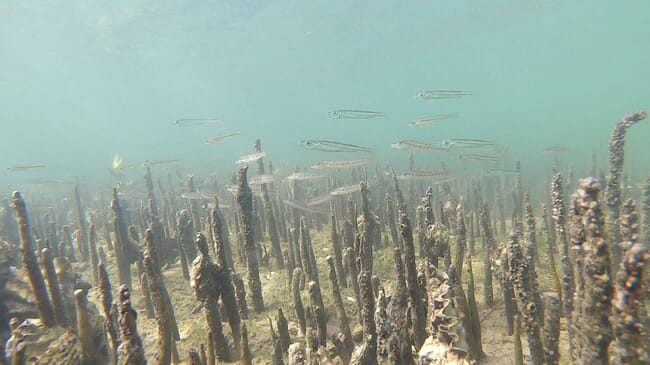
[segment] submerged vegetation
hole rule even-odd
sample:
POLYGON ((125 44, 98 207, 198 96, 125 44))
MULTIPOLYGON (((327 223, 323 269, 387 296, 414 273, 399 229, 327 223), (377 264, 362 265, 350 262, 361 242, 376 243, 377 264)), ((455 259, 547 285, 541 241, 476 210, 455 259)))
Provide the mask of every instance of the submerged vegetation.
POLYGON ((143 183, 113 189, 111 197, 92 198, 89 186, 75 184, 68 201, 53 191, 42 190, 39 207, 31 210, 20 192, 13 193, 13 211, 4 201, 0 231, 3 241, 0 258, 15 269, 2 271, 2 304, 5 325, 3 360, 18 363, 28 358, 39 362, 140 364, 148 362, 205 364, 220 363, 404 364, 549 363, 640 364, 648 362, 648 275, 644 272, 650 259, 646 226, 650 216, 647 179, 643 191, 622 189, 625 131, 646 117, 645 111, 628 115, 615 127, 610 145, 609 173, 604 180, 590 176, 568 185, 558 169, 550 184, 540 189, 536 180, 525 182, 521 161, 512 169, 504 163, 488 168, 478 166, 455 176, 450 171, 409 171, 398 174, 366 159, 321 161, 311 168, 328 168, 322 175, 298 171, 283 176, 265 166, 260 139, 255 141, 253 152, 236 162, 256 165, 255 175, 244 165, 226 186, 209 177, 200 184, 212 187, 213 193, 198 193, 194 175, 185 180, 167 176, 168 184, 162 184, 155 168, 145 163, 143 183), (544 205, 550 200, 552 224, 544 205), (637 213, 635 200, 642 202, 642 214, 637 213), (329 202, 329 215, 322 205, 329 202))

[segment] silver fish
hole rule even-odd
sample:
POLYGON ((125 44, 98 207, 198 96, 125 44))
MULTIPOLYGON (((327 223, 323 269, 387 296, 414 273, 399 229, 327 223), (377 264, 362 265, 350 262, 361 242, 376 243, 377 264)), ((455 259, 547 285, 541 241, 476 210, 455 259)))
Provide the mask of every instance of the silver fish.
MULTIPOLYGON (((216 204, 211 202, 210 202, 206 204, 206 206, 208 209, 212 209, 216 208, 216 204)), ((230 206, 226 204, 223 204, 219 203, 219 209, 230 209, 230 206)))
POLYGON ((202 191, 200 192, 203 197, 207 199, 211 199, 218 198, 218 194, 213 192, 210 192, 202 191))
POLYGON ((170 164, 177 163, 181 161, 180 159, 166 159, 162 160, 156 160, 150 161, 148 160, 143 163, 143 166, 151 166, 165 164, 170 164))
POLYGON ((331 200, 332 195, 330 194, 325 194, 311 199, 306 202, 306 205, 312 207, 310 206, 314 206, 322 204, 330 200, 331 200))
POLYGON ((493 146, 495 145, 494 141, 475 139, 449 139, 444 142, 447 143, 452 147, 459 148, 476 148, 493 146))
POLYGON ((259 153, 248 154, 250 155, 241 156, 236 162, 236 164, 244 164, 254 162, 266 156, 266 152, 257 152, 259 153))
POLYGON ((324 152, 370 152, 372 151, 368 148, 351 144, 344 143, 326 140, 303 140, 299 142, 302 147, 311 150, 316 150, 324 152))
POLYGON ((568 147, 561 145, 554 145, 552 146, 551 146, 544 148, 542 152, 545 154, 554 154, 561 153, 569 151, 569 147, 568 147))
POLYGON ((283 200, 284 203, 294 208, 305 211, 320 214, 326 214, 328 213, 318 210, 306 205, 305 203, 295 200, 290 200, 286 199, 288 200, 283 200))
POLYGON ((400 174, 395 177, 400 180, 405 180, 409 181, 414 180, 429 180, 433 179, 436 180, 447 181, 454 178, 454 175, 446 171, 408 171, 400 174))
POLYGON ((185 199, 194 200, 204 199, 204 198, 200 192, 185 192, 187 193, 182 193, 180 196, 185 199))
POLYGON ((138 164, 123 164, 117 169, 122 170, 131 169, 136 168, 142 165, 138 164))
POLYGON ((411 127, 417 127, 426 125, 441 121, 447 119, 460 117, 459 113, 449 113, 447 114, 441 114, 435 115, 428 117, 416 119, 410 122, 411 127))
POLYGON ((369 111, 363 110, 341 109, 342 110, 337 110, 329 112, 329 116, 336 119, 369 119, 381 117, 385 116, 385 114, 381 112, 369 111))
POLYGON ((218 196, 217 195, 216 193, 201 191, 196 191, 198 192, 186 192, 181 194, 181 197, 185 199, 195 200, 200 199, 213 199, 218 196))
POLYGON ((276 180, 275 179, 273 175, 267 175, 259 175, 252 177, 248 179, 248 184, 253 186, 272 183, 276 180))
POLYGON ((47 179, 30 179, 25 181, 32 184, 45 185, 72 185, 76 183, 72 182, 66 181, 61 180, 47 179))
POLYGON ((415 97, 422 100, 430 100, 441 99, 458 98, 464 96, 471 95, 471 91, 455 90, 428 90, 417 93, 415 97))
POLYGON ((286 180, 293 181, 313 180, 318 179, 327 178, 327 175, 315 173, 305 172, 295 172, 285 178, 288 179, 286 180))
POLYGON ((312 165, 311 168, 318 169, 334 169, 349 168, 364 165, 369 163, 370 159, 358 159, 356 160, 327 160, 318 162, 312 165))
POLYGON ((482 176, 489 176, 487 177, 494 176, 515 176, 520 174, 520 172, 516 170, 496 169, 484 169, 482 172, 482 176))
POLYGON ((222 121, 217 119, 192 118, 191 118, 186 119, 179 119, 174 122, 173 125, 179 127, 199 127, 218 126, 222 124, 222 121))
POLYGON ((345 195, 360 191, 361 187, 360 184, 355 184, 351 185, 343 186, 337 188, 330 192, 331 196, 336 196, 345 195))
POLYGON ((488 155, 470 154, 461 154, 457 155, 457 157, 462 160, 483 161, 498 161, 501 159, 497 156, 488 155))
POLYGON ((234 133, 228 134, 220 136, 210 138, 205 141, 205 144, 212 144, 223 141, 232 137, 240 135, 240 132, 236 132, 234 133))
POLYGON ((398 150, 414 151, 419 152, 437 152, 441 151, 444 152, 449 151, 450 147, 439 145, 434 145, 421 142, 413 140, 403 140, 392 143, 391 147, 398 150))
POLYGON ((13 165, 6 168, 9 171, 15 172, 41 168, 46 168, 47 166, 43 164, 26 164, 24 165, 13 165))

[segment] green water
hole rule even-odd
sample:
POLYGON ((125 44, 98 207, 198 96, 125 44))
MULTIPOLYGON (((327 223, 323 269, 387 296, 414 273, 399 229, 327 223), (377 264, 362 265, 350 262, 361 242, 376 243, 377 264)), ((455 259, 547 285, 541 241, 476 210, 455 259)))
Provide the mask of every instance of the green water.
MULTIPOLYGON (((0 181, 19 189, 27 178, 111 180, 107 170, 116 152, 128 163, 170 158, 182 160, 181 166, 191 173, 230 175, 237 157, 251 152, 254 139, 259 136, 270 160, 287 175, 295 164, 307 165, 331 157, 302 150, 297 143, 300 139, 329 139, 372 147, 377 161, 405 168, 408 154, 390 149, 390 143, 403 138, 430 142, 448 138, 489 138, 508 148, 506 168, 518 159, 532 175, 547 179, 555 160, 540 150, 556 143, 572 148, 560 158, 563 165, 574 165, 577 174, 587 174, 593 149, 604 167, 609 135, 616 122, 626 113, 650 108, 650 28, 647 23, 650 2, 644 0, 604 1, 519 0, 515 1, 283 1, 58 1, 2 0, 0 8, 0 181), (432 89, 471 90, 471 97, 424 102, 413 97, 417 92, 432 89), (340 120, 329 118, 328 111, 347 108, 380 111, 387 116, 372 120, 340 120), (222 127, 179 128, 172 125, 177 118, 205 118, 223 119, 222 127), (457 111, 462 116, 418 129, 407 125, 414 118, 457 111), (6 165, 44 163, 48 168, 17 173, 5 170, 6 165), (243 135, 212 145, 203 144, 206 138, 238 131, 243 135)), ((650 139, 650 121, 630 129, 627 152, 628 170, 637 181, 650 172, 646 146, 650 139)), ((440 158, 456 169, 464 167, 450 156, 418 155, 418 166, 434 168, 440 158)), ((134 179, 141 179, 141 169, 137 169, 134 179)))

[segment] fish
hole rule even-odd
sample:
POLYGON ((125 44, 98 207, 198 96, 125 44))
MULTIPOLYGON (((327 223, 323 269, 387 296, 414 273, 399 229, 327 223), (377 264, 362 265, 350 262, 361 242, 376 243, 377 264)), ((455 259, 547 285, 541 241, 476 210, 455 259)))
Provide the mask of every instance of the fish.
POLYGON ((331 194, 325 194, 311 199, 306 202, 306 205, 312 207, 310 206, 314 206, 322 204, 330 200, 332 196, 331 194))
POLYGON ((28 183, 42 185, 72 185, 75 183, 73 182, 66 181, 55 179, 29 179, 25 181, 28 183))
POLYGON ((305 203, 295 200, 286 199, 282 201, 291 207, 301 210, 314 213, 321 214, 326 214, 328 213, 318 210, 306 205, 305 203))
POLYGON ((179 119, 174 122, 173 125, 179 127, 197 127, 218 126, 222 124, 222 121, 217 119, 197 118, 187 118, 185 119, 179 119))
POLYGON ((446 119, 455 118, 459 117, 461 115, 458 113, 449 113, 445 114, 440 114, 427 117, 423 118, 416 119, 410 122, 411 127, 417 127, 426 125, 441 121, 446 119))
POLYGON ((324 152, 366 152, 370 153, 371 151, 369 148, 345 143, 326 140, 303 140, 299 142, 301 147, 311 150, 316 150, 324 152))
POLYGON ((200 192, 185 192, 187 193, 182 193, 180 196, 185 199, 194 200, 204 199, 204 198, 200 192))
POLYGON ((454 175, 446 171, 409 171, 407 172, 401 173, 396 176, 398 180, 404 180, 408 181, 417 180, 423 180, 440 179, 446 181, 453 179, 454 175))
POLYGON ((314 180, 318 179, 327 178, 327 175, 315 173, 307 172, 295 172, 285 178, 288 179, 286 180, 293 181, 314 180))
MULTIPOLYGON (((214 192, 202 191, 200 192, 203 197, 207 199, 213 199, 217 198, 220 200, 222 199, 220 198, 219 198, 217 193, 214 192)), ((221 204, 220 205, 221 207, 221 204)))
POLYGON ((552 146, 551 146, 544 148, 542 152, 545 154, 550 154, 561 153, 569 151, 569 147, 568 147, 561 145, 554 145, 552 146))
MULTIPOLYGON (((208 209, 212 209, 216 208, 217 205, 214 203, 210 202, 205 205, 208 209)), ((230 205, 224 204, 219 203, 219 209, 230 209, 230 205)))
POLYGON ((439 145, 434 145, 421 142, 413 140, 401 140, 391 144, 391 147, 398 150, 414 151, 421 152, 432 152, 443 151, 441 152, 449 151, 450 147, 439 145))
POLYGON ((205 141, 205 144, 212 144, 226 140, 232 137, 237 136, 241 134, 240 132, 234 132, 236 133, 232 133, 224 135, 214 137, 210 138, 205 141))
POLYGON ((43 164, 27 164, 23 165, 13 165, 6 168, 9 171, 15 172, 28 170, 42 168, 46 168, 47 166, 43 164))
POLYGON ((423 100, 448 99, 449 98, 459 98, 463 96, 471 95, 471 91, 457 90, 425 90, 427 91, 422 91, 416 94, 416 98, 423 100))
POLYGON ((330 195, 335 196, 345 195, 360 191, 362 185, 358 184, 354 184, 352 185, 342 186, 337 188, 330 192, 330 195))
POLYGON ((273 175, 267 175, 269 174, 265 175, 259 175, 252 177, 248 179, 248 184, 251 185, 258 185, 274 183, 275 179, 273 175))
POLYGON ((244 164, 254 162, 266 156, 266 152, 258 152, 252 154, 241 156, 237 161, 236 159, 236 164, 244 164))
POLYGON ((329 112, 329 116, 336 119, 369 119, 381 117, 385 116, 385 114, 381 112, 369 111, 363 110, 341 109, 342 110, 337 110, 329 112))
POLYGON ((462 148, 474 148, 494 146, 495 145, 494 141, 475 139, 449 139, 442 142, 449 144, 451 147, 462 148))
POLYGON ((177 163, 181 161, 180 159, 165 159, 161 160, 151 160, 153 161, 147 160, 143 162, 143 166, 151 166, 165 164, 170 164, 177 163))
POLYGON ((513 176, 520 175, 520 171, 515 170, 499 169, 486 169, 482 170, 482 176, 513 176))
POLYGON ((121 168, 123 161, 120 155, 116 153, 112 161, 112 165, 111 165, 113 169, 118 170, 121 168))
POLYGON ((332 169, 349 168, 364 165, 369 163, 370 159, 357 159, 355 160, 327 160, 318 162, 312 165, 311 168, 318 169, 332 169))
POLYGON ((181 198, 192 200, 207 199, 214 199, 217 195, 216 193, 202 192, 186 192, 181 194, 181 198))
POLYGON ((501 159, 497 156, 488 155, 470 154, 461 154, 457 155, 457 157, 462 160, 484 161, 498 161, 501 159))
POLYGON ((125 165, 122 165, 120 168, 120 170, 130 169, 135 168, 139 166, 139 164, 129 164, 125 165))

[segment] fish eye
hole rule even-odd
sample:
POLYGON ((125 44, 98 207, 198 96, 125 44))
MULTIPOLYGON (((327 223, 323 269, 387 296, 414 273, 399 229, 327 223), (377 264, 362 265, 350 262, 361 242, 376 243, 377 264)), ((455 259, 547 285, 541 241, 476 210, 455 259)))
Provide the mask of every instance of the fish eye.
POLYGON ((329 113, 330 116, 336 118, 339 116, 339 112, 335 111, 333 111, 329 113))
POLYGON ((535 313, 536 311, 536 305, 533 303, 529 303, 527 306, 527 311, 530 313, 535 313))

